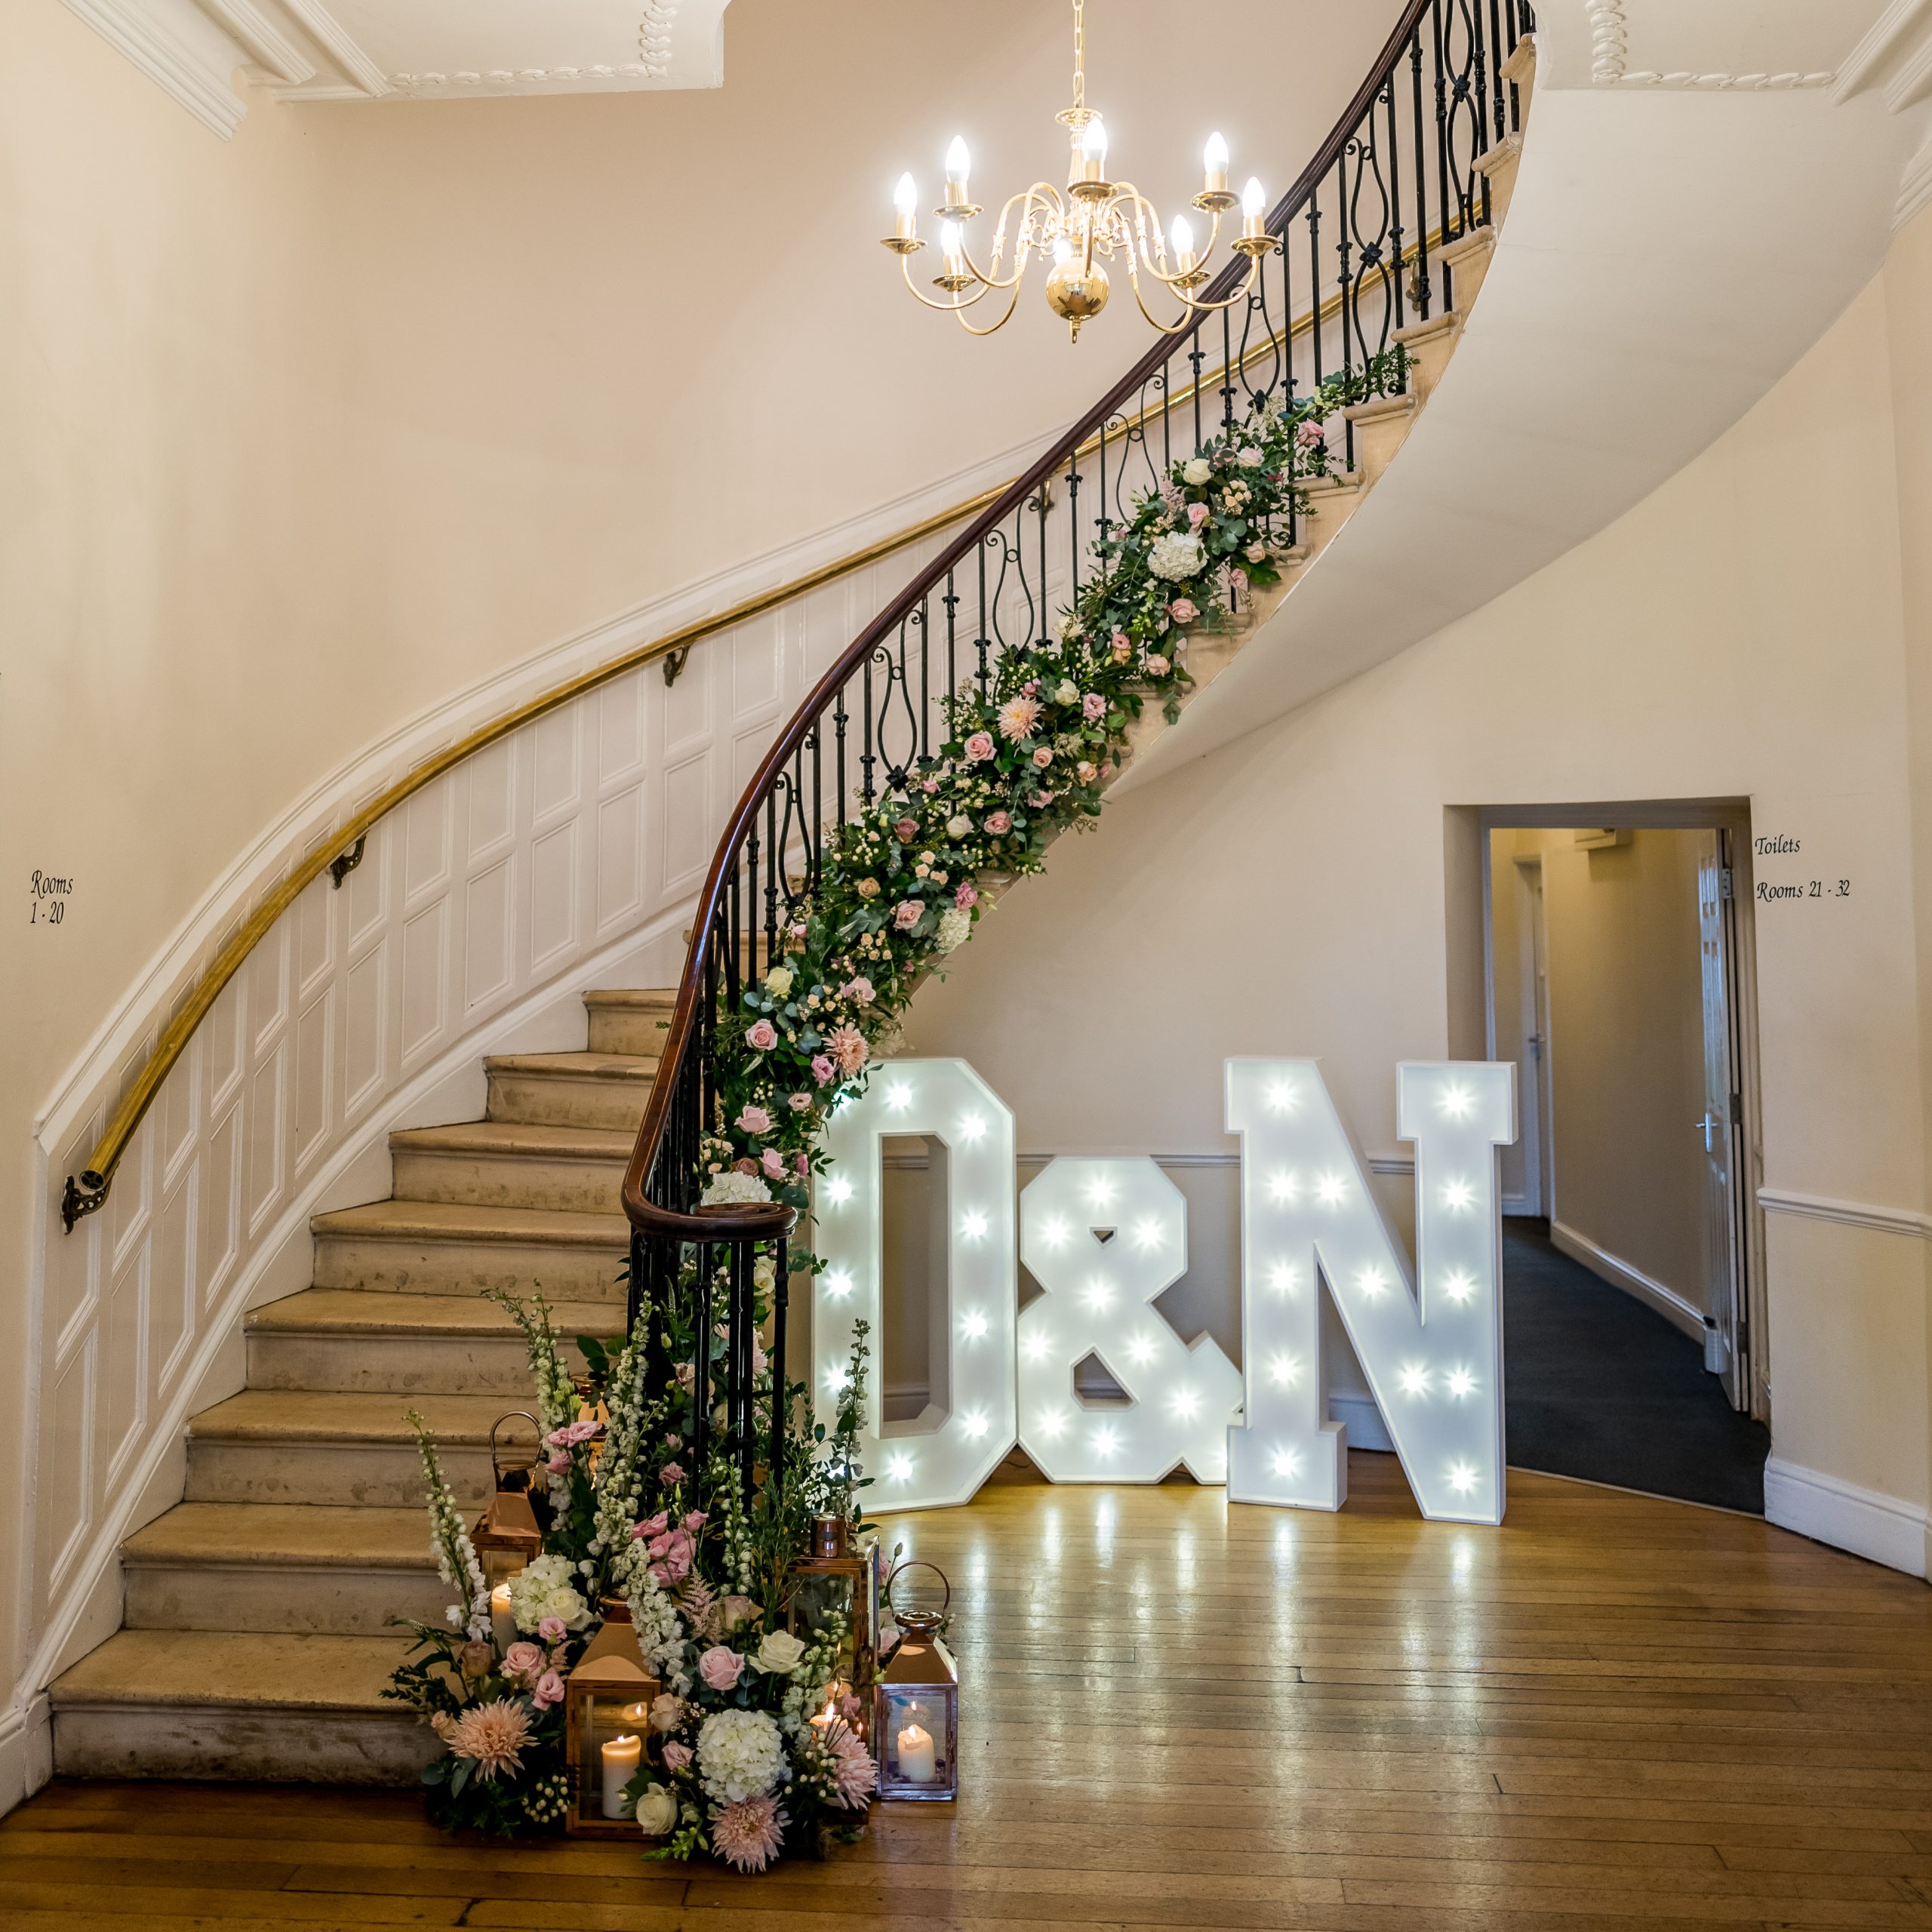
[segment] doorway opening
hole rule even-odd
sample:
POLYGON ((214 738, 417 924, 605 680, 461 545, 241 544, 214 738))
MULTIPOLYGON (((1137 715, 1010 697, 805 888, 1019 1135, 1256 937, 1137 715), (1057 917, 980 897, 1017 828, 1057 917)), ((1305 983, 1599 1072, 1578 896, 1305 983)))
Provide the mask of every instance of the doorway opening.
POLYGON ((1518 1066, 1518 1140, 1501 1155, 1508 1460, 1515 1466, 1761 1514, 1769 1414, 1758 1210, 1755 1020, 1751 992, 1748 821, 1741 807, 1651 805, 1481 814, 1487 1054, 1518 1066))

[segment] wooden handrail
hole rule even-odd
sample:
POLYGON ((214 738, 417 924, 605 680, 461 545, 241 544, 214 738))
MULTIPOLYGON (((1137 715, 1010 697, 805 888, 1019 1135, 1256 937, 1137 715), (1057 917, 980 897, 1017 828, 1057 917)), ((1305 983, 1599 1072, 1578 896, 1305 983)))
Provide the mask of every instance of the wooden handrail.
MULTIPOLYGON (((932 587, 1049 481, 1063 463, 1078 460, 1089 443, 1106 441, 1109 418, 1163 368, 1174 352, 1171 340, 1163 337, 1021 475, 1004 488, 917 579, 872 620, 820 678, 768 750, 742 795, 718 841, 697 904, 675 1004, 621 1192, 624 1211, 637 1232, 688 1242, 771 1239, 795 1222, 795 1213, 775 1203, 713 1207, 691 1215, 651 1202, 643 1191, 657 1148, 668 1131, 675 1091, 684 1055, 693 1049, 709 952, 723 893, 775 776, 800 750, 817 716, 877 646, 912 615, 932 587)), ((1433 0, 1409 0, 1379 55, 1322 146, 1267 217, 1269 232, 1281 235, 1341 155, 1433 0)), ((1238 257, 1226 263, 1198 299, 1205 303, 1226 300, 1249 271, 1238 257)), ((1157 405, 1164 413, 1183 398, 1178 393, 1157 405)), ((1297 331, 1289 325, 1261 348, 1297 331)), ((1204 377, 1189 387, 1198 394, 1204 377)))

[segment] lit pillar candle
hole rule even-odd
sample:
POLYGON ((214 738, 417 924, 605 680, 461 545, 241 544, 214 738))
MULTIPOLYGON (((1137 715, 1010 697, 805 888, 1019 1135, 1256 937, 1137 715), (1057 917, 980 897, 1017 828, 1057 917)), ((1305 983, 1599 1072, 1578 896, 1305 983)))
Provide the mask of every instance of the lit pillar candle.
POLYGON ((626 1816, 623 1789, 638 1770, 641 1760, 641 1739, 626 1734, 601 1746, 602 1789, 601 1814, 606 1819, 619 1820, 626 1816))
POLYGON ((492 1633, 500 1651, 506 1651, 518 1638, 518 1631, 511 1607, 511 1586, 507 1582, 494 1586, 490 1598, 492 1633))
POLYGON ((909 1783, 923 1783, 937 1781, 937 1772, 935 1746, 931 1735, 915 1720, 898 1731, 895 1744, 898 1775, 909 1783))

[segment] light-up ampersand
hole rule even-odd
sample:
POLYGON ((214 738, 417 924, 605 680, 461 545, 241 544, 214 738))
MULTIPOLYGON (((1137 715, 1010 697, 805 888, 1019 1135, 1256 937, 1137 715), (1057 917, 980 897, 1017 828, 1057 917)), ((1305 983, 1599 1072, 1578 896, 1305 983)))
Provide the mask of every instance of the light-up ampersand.
POLYGON ((1211 1337, 1184 1344, 1151 1303, 1186 1269, 1186 1201, 1151 1158, 1099 1159, 1064 1157, 1054 1160, 1025 1190, 1021 1200, 1021 1257, 1046 1292, 1023 1311, 1019 1321, 1020 1435, 1023 1447, 1052 1481, 1156 1481, 1180 1463, 1206 1484, 1226 1480, 1227 1426, 1240 1413, 1241 1377, 1211 1337), (1132 1399, 1127 1404, 1084 1399, 1075 1388, 1075 1371, 1091 1354, 1132 1399))
POLYGON ((1365 1170, 1312 1060, 1230 1060, 1226 1065, 1227 1125, 1241 1135, 1246 1426, 1229 1430, 1229 1500, 1336 1509, 1346 1495, 1346 1432, 1327 1418, 1317 1274, 1327 1282, 1423 1514, 1432 1518, 1500 1524, 1505 1504, 1497 1147, 1516 1137, 1515 1066, 1506 1063, 1403 1063, 1397 1068, 1398 1138, 1415 1143, 1418 1284, 1368 1186, 1365 1170))
POLYGON ((817 1278, 812 1340, 817 1417, 830 1429, 844 1385, 855 1321, 863 1317, 872 1327, 872 1361, 859 1448, 862 1464, 876 1479, 866 1500, 871 1510, 948 1506, 965 1503, 1010 1451, 1016 1438, 1013 1359, 1017 1275, 1014 1232, 1014 1128, 1012 1112, 964 1060, 937 1060, 881 1063, 863 1092, 832 1112, 824 1134, 829 1165, 814 1183, 815 1249, 826 1264, 817 1278), (882 1422, 884 1220, 881 1142, 886 1135, 921 1135, 943 1143, 948 1156, 934 1194, 946 1219, 943 1244, 936 1244, 928 1306, 934 1340, 931 1399, 919 1418, 888 1426, 882 1422))

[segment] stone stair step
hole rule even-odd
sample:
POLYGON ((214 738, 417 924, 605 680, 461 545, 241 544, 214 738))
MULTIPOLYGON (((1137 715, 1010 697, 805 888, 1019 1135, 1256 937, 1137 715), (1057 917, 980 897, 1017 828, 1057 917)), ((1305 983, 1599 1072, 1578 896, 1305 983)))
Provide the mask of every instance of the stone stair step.
POLYGON ((397 1617, 441 1625, 453 1593, 438 1576, 424 1509, 205 1503, 183 1503, 137 1533, 123 1546, 128 1628, 384 1636, 397 1617))
POLYGON ((635 1136, 641 1124, 657 1063, 655 1056, 584 1052, 495 1056, 484 1061, 488 1083, 488 1118, 494 1121, 574 1126, 621 1131, 635 1136))
POLYGON ((677 1001, 676 989, 641 990, 599 989, 583 995, 589 1021, 589 1048, 594 1053, 657 1057, 663 1040, 663 1024, 670 1021, 677 1001))
MULTIPOLYGON (((491 1489, 490 1429, 499 1417, 532 1405, 525 1396, 434 1393, 405 1398, 391 1394, 248 1389, 192 1418, 188 1432, 186 1498, 194 1502, 334 1505, 408 1509, 423 1503, 421 1460, 403 1412, 414 1407, 435 1436, 445 1476, 460 1506, 479 1508, 491 1489)), ((502 1443, 529 1445, 534 1438, 530 1425, 518 1420, 504 1429, 502 1443)))
POLYGON ((617 1273, 629 1254, 629 1226, 622 1214, 392 1199, 318 1215, 311 1222, 315 1245, 313 1286, 442 1295, 473 1294, 488 1286, 526 1295, 540 1284, 552 1299, 621 1302, 624 1292, 617 1273))
MULTIPOLYGON (((481 1297, 395 1294, 389 1291, 312 1288, 255 1310, 247 1318, 248 1385, 252 1389, 384 1392, 405 1398, 428 1392, 486 1395, 527 1402, 531 1387, 524 1338, 506 1312, 481 1297)), ((552 1321, 568 1345, 580 1333, 614 1343, 623 1337, 623 1309, 615 1301, 568 1301, 552 1304, 552 1321)), ((573 1345, 568 1357, 574 1365, 580 1360, 573 1345)))
POLYGON ((635 1146, 635 1133, 617 1129, 534 1124, 491 1120, 458 1125, 405 1131, 391 1135, 394 1194, 398 1200, 441 1201, 488 1206, 504 1205, 608 1214, 621 1213, 621 1180, 635 1146))
POLYGON ((62 1675, 51 1687, 55 1770, 78 1777, 243 1780, 372 1786, 412 1784, 441 1746, 411 1711, 380 1700, 379 1691, 407 1650, 405 1638, 123 1629, 62 1675))

